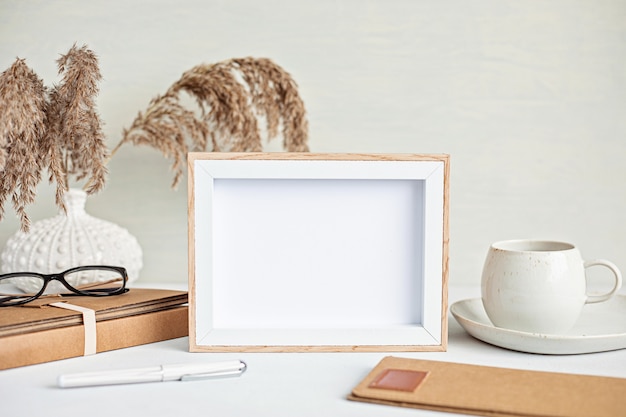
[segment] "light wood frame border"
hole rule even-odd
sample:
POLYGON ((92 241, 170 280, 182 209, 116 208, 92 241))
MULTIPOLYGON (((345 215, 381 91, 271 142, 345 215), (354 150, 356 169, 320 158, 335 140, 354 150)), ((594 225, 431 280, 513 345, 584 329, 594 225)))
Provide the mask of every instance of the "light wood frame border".
MULTIPOLYGON (((447 312, 449 217, 449 155, 441 154, 351 154, 299 153, 189 153, 188 158, 188 176, 189 314, 189 352, 373 352, 446 351, 448 329, 447 312), (424 343, 410 344, 383 341, 366 345, 345 343, 337 344, 295 343, 261 343, 249 344, 229 343, 228 328, 225 337, 220 337, 218 343, 207 342, 207 327, 210 333, 215 331, 202 313, 210 310, 210 298, 203 294, 210 291, 211 279, 198 273, 196 254, 199 245, 205 244, 210 237, 197 235, 207 232, 196 230, 197 216, 211 214, 198 212, 200 207, 211 210, 211 203, 206 188, 198 189, 198 176, 216 176, 220 178, 237 178, 238 167, 231 161, 373 161, 392 164, 400 161, 413 162, 415 166, 428 164, 427 174, 419 173, 414 179, 423 180, 438 197, 436 203, 425 202, 425 210, 436 210, 441 212, 433 217, 440 219, 437 224, 427 224, 428 236, 424 236, 424 246, 437 245, 431 248, 436 255, 437 265, 431 262, 425 267, 438 272, 438 276, 428 278, 435 283, 423 295, 425 302, 431 303, 429 308, 424 310, 423 323, 412 330, 421 332, 424 343), (222 167, 228 167, 217 174, 209 174, 202 168, 217 162, 222 167)), ((299 329, 298 333, 306 333, 306 329, 299 329)), ((265 329, 254 329, 260 333, 265 329)), ((370 179, 379 179, 374 175, 370 179)), ((333 178, 332 172, 328 178, 333 178)))

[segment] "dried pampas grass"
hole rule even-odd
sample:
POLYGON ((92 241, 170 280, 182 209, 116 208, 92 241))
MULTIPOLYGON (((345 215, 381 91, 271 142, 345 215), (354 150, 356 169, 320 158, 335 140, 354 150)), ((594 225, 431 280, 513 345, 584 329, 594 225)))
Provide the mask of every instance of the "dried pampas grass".
POLYGON ((37 185, 40 181, 43 167, 48 169, 50 182, 56 182, 56 203, 63 209, 63 195, 68 190, 70 178, 86 182, 85 189, 88 194, 101 190, 105 184, 108 160, 124 144, 147 145, 158 150, 167 158, 172 159, 173 187, 180 183, 188 151, 262 151, 260 119, 265 119, 268 140, 277 136, 282 125, 283 149, 293 152, 307 152, 308 126, 304 104, 299 95, 296 83, 286 71, 268 59, 244 58, 197 66, 188 71, 163 94, 154 98, 145 112, 140 112, 129 128, 124 130, 121 142, 109 154, 95 102, 101 77, 97 56, 85 46, 74 46, 57 60, 61 82, 49 90, 23 60, 18 58, 12 66, 0 75, 0 221, 4 214, 4 204, 9 196, 20 219, 22 231, 28 231, 30 223, 24 207, 34 202, 37 185), (182 102, 185 95, 194 99, 199 108, 190 110, 182 102))
POLYGON ((59 73, 62 77, 62 82, 51 90, 48 111, 48 129, 44 141, 48 156, 47 160, 51 178, 57 185, 57 205, 63 206, 62 196, 68 188, 68 176, 74 176, 77 182, 89 177, 86 193, 92 194, 102 189, 105 183, 107 171, 105 162, 108 157, 108 150, 102 128, 102 123, 96 109, 95 98, 99 91, 98 84, 102 78, 99 70, 97 56, 85 46, 78 48, 75 44, 66 55, 62 55, 57 61, 59 73))
POLYGON ((28 231, 30 223, 24 207, 34 201, 42 169, 46 166, 50 173, 50 180, 57 183, 57 204, 63 208, 62 196, 68 188, 69 178, 74 176, 77 181, 89 178, 87 193, 96 192, 104 186, 106 173, 105 160, 108 155, 100 120, 96 111, 95 98, 98 93, 98 83, 101 79, 96 55, 85 46, 78 48, 75 44, 66 55, 62 55, 58 61, 59 74, 63 76, 61 83, 48 91, 33 71, 27 67, 24 60, 18 58, 12 66, 0 75, 0 171, 2 175, 0 182, 0 219, 3 218, 5 201, 10 196, 21 223, 21 230, 28 231))
POLYGON ((165 157, 173 159, 172 168, 174 172, 173 188, 177 185, 183 173, 187 153, 191 151, 230 151, 235 152, 262 151, 262 143, 258 118, 265 118, 268 140, 276 137, 282 122, 283 149, 293 152, 308 152, 308 126, 304 104, 299 95, 296 83, 284 69, 266 58, 239 58, 212 64, 196 66, 188 71, 161 96, 155 97, 150 103, 147 110, 138 114, 129 129, 124 129, 122 140, 113 152, 125 143, 150 146, 160 151, 165 157), (182 104, 186 93, 198 104, 198 112, 189 109, 182 104))
POLYGON ((34 202, 36 195, 36 187, 41 178, 42 161, 45 157, 41 143, 46 127, 46 91, 42 80, 28 67, 23 59, 17 59, 12 66, 0 75, 0 220, 4 215, 4 205, 7 199, 11 196, 13 206, 21 222, 22 230, 28 230, 30 222, 24 207, 34 202))

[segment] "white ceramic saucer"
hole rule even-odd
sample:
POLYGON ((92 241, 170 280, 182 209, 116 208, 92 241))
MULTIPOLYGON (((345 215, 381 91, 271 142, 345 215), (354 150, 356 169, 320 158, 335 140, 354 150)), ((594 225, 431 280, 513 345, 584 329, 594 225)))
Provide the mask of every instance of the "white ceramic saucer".
POLYGON ((585 305, 582 314, 574 328, 564 335, 553 335, 530 333, 495 327, 487 316, 480 298, 469 299, 454 303, 450 308, 451 313, 466 331, 475 338, 500 347, 523 352, 545 354, 579 354, 614 350, 626 348, 626 295, 617 295, 607 302, 585 305))

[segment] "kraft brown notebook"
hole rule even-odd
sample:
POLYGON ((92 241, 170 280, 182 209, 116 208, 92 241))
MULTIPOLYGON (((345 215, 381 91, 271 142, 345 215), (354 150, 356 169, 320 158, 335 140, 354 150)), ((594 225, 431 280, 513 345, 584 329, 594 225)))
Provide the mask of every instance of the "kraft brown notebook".
POLYGON ((63 302, 95 311, 95 351, 100 352, 176 338, 188 335, 188 321, 187 292, 156 289, 139 289, 133 288, 128 293, 117 296, 103 297, 87 297, 83 296, 42 298, 21 306, 5 307, 0 308, 0 370, 85 355, 86 338, 82 314, 76 311, 50 306, 51 302, 63 302))
POLYGON ((349 396, 350 400, 482 416, 523 417, 614 417, 626 415, 626 379, 605 377, 522 370, 392 357, 386 357, 355 387, 349 396))

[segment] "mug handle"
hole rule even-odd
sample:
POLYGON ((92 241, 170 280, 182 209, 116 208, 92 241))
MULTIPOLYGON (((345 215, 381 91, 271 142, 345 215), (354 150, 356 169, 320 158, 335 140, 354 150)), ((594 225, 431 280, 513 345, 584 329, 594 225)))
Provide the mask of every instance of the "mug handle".
POLYGON ((613 273, 615 278, 615 282, 614 286, 612 290, 605 294, 597 295, 588 295, 586 302, 587 304, 592 303, 596 303, 605 301, 612 297, 616 293, 618 292, 622 285, 622 277, 621 273, 615 264, 609 261, 601 259, 596 259, 598 260, 584 261, 584 267, 587 268, 593 266, 604 266, 610 269, 613 273))

